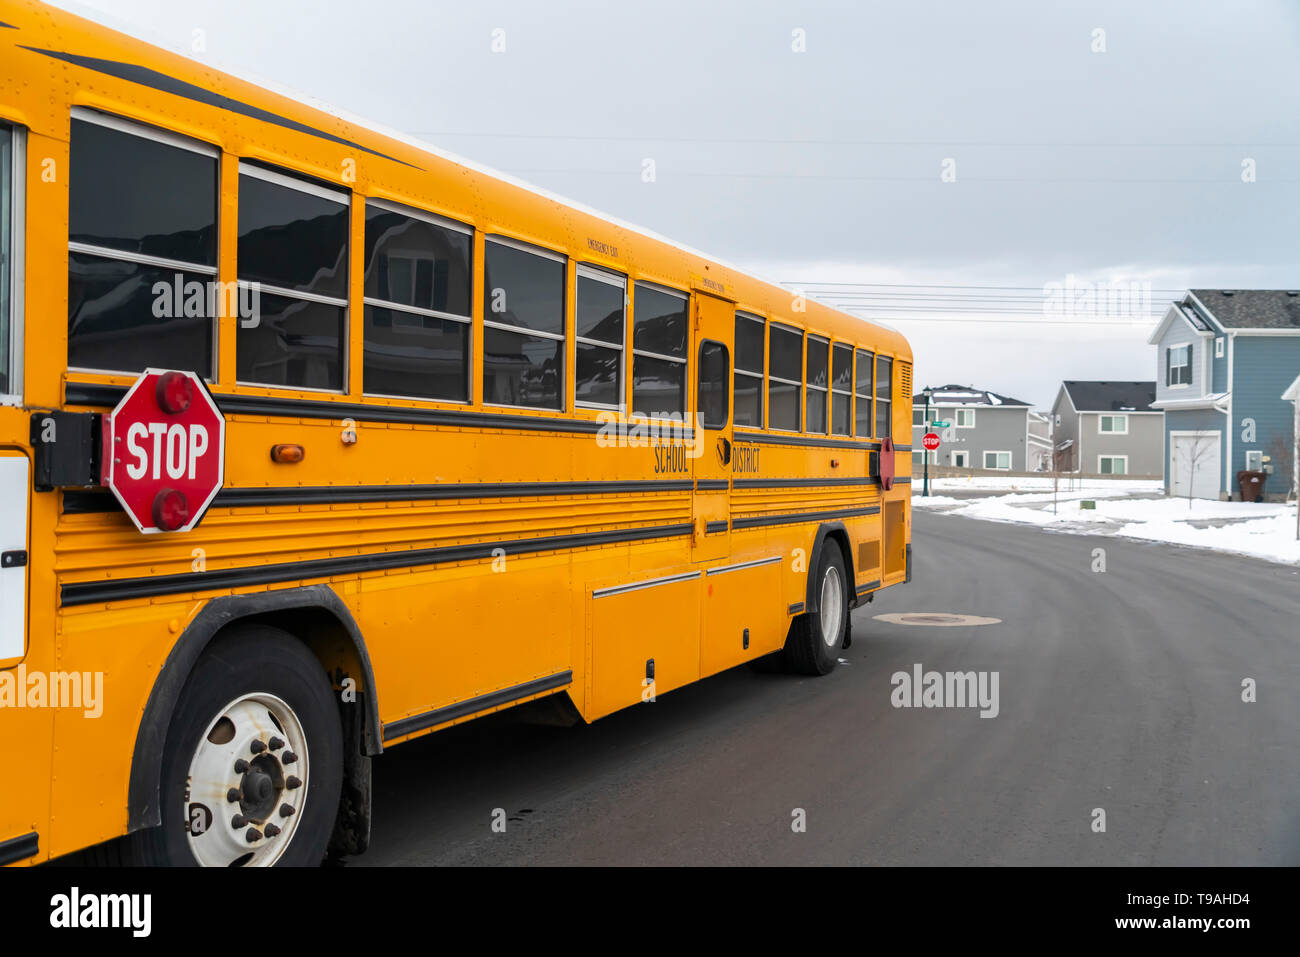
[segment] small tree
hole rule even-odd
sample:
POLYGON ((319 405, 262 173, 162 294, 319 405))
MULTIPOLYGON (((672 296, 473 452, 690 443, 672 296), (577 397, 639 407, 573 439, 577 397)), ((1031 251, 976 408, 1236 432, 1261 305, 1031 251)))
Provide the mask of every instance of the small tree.
POLYGON ((1193 503, 1195 480, 1200 468, 1209 462, 1210 454, 1216 445, 1212 435, 1202 430, 1198 430, 1190 443, 1185 443, 1182 447, 1182 459, 1188 469, 1187 494, 1188 505, 1190 511, 1193 503))

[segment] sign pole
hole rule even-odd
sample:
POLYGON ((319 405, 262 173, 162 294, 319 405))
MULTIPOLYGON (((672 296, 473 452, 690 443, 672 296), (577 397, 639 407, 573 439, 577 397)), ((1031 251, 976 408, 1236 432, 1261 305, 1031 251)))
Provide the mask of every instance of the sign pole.
MULTIPOLYGON (((928 450, 923 450, 923 497, 930 497, 928 468, 929 454, 928 450)), ((923 393, 925 397, 925 407, 924 418, 926 423, 925 428, 929 429, 930 390, 926 389, 923 393)))

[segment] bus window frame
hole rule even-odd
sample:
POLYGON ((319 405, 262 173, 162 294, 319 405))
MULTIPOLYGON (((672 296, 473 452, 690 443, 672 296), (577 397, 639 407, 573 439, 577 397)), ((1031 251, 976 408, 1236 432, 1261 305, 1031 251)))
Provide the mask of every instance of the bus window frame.
POLYGON ((806 375, 806 352, 805 339, 806 329, 775 320, 766 323, 768 333, 765 343, 765 386, 768 390, 765 400, 764 420, 769 423, 766 430, 791 435, 803 434, 805 412, 804 406, 805 400, 803 379, 806 375), (772 363, 771 332, 774 328, 798 334, 799 340, 799 352, 798 365, 800 372, 800 381, 794 381, 772 375, 771 368, 772 363), (799 427, 793 430, 770 426, 770 384, 773 380, 784 385, 793 385, 797 387, 797 399, 796 403, 799 419, 799 427))
POLYGON ((364 398, 375 398, 408 402, 438 403, 462 406, 473 406, 474 374, 476 368, 477 344, 474 335, 474 287, 478 264, 474 261, 477 244, 477 232, 474 226, 415 207, 384 199, 362 196, 362 235, 364 252, 366 211, 372 206, 383 211, 422 221, 435 226, 464 234, 470 238, 470 282, 468 316, 400 304, 365 295, 364 289, 369 263, 362 260, 362 362, 365 366, 365 308, 369 306, 462 323, 469 328, 466 367, 466 399, 435 398, 427 396, 405 396, 396 394, 368 392, 363 389, 359 394, 364 398))
POLYGON ((803 427, 802 431, 806 434, 831 437, 831 389, 833 366, 832 338, 806 331, 804 336, 803 359, 804 390, 803 427), (813 341, 825 346, 827 386, 823 387, 814 385, 808 377, 808 363, 813 341), (809 392, 819 392, 824 396, 823 429, 815 430, 811 428, 808 404, 809 392))
POLYGON ((600 265, 583 261, 576 261, 574 274, 573 317, 573 352, 575 359, 574 373, 570 387, 574 410, 611 411, 624 414, 628 411, 628 391, 630 387, 628 372, 628 340, 631 316, 629 290, 630 275, 600 265), (576 324, 579 302, 578 281, 585 278, 621 289, 623 294, 623 324, 621 340, 618 344, 579 335, 576 324), (616 349, 620 352, 618 404, 592 402, 579 399, 577 392, 578 384, 576 360, 579 344, 595 348, 616 349))
POLYGON ((757 379, 759 383, 759 400, 760 422, 752 425, 733 424, 733 428, 744 430, 766 430, 767 424, 768 398, 767 389, 769 336, 768 332, 769 320, 759 313, 738 309, 734 312, 737 325, 742 320, 756 323, 760 329, 760 336, 763 354, 761 371, 755 372, 739 369, 736 360, 736 346, 737 338, 733 330, 732 366, 733 371, 731 403, 734 423, 735 397, 735 376, 740 375, 757 379))
POLYGON ((562 333, 557 334, 504 323, 488 319, 485 310, 482 317, 484 343, 478 368, 478 388, 484 397, 480 404, 485 408, 508 409, 563 416, 572 410, 569 400, 569 389, 562 388, 559 393, 559 406, 555 408, 494 402, 486 400, 486 329, 493 328, 517 334, 549 339, 563 343, 564 373, 567 379, 569 360, 571 355, 569 330, 576 329, 576 315, 573 311, 576 298, 576 282, 571 268, 574 263, 566 253, 550 247, 540 246, 508 234, 483 232, 484 245, 480 263, 474 266, 476 278, 481 269, 483 281, 481 298, 486 298, 488 293, 486 282, 487 243, 495 243, 557 262, 563 267, 562 333), (570 295, 570 286, 574 288, 574 295, 570 295))
MULTIPOLYGON (((210 266, 66 240, 65 245, 70 257, 73 253, 204 275, 211 281, 220 282, 220 275, 224 155, 221 148, 214 144, 132 119, 92 108, 73 106, 70 111, 69 150, 71 142, 71 121, 82 121, 155 142, 214 158, 216 162, 215 178, 216 184, 214 223, 217 235, 216 263, 210 266)), ((212 384, 218 380, 220 361, 219 317, 212 316, 209 330, 212 366, 201 374, 205 382, 212 384)), ((142 372, 67 365, 65 348, 65 370, 71 374, 100 375, 136 379, 142 372)), ((68 226, 71 229, 71 214, 69 209, 68 226)), ((69 204, 71 184, 69 179, 69 204)))
POLYGON ((852 438, 874 439, 875 421, 875 396, 874 392, 876 372, 876 359, 879 354, 875 349, 855 344, 853 358, 853 398, 852 413, 853 417, 852 438), (864 354, 870 357, 869 367, 871 372, 867 395, 863 396, 859 391, 861 384, 857 376, 858 360, 860 354, 864 354), (857 432, 858 410, 858 401, 865 398, 869 407, 868 420, 870 424, 870 430, 865 434, 857 432))
MULTIPOLYGON (((628 415, 636 414, 633 378, 636 356, 640 355, 654 359, 683 365, 682 423, 688 422, 690 395, 691 297, 689 292, 653 280, 638 278, 628 274, 628 285, 625 290, 625 338, 629 344, 624 358, 627 368, 624 395, 625 407, 628 415), (662 294, 681 298, 685 305, 687 317, 683 357, 678 358, 643 349, 637 349, 635 345, 636 301, 637 287, 643 287, 662 294)), ((576 280, 575 276, 575 335, 576 331, 576 280)))
POLYGON ((10 161, 8 170, 0 170, 0 175, 8 176, 10 189, 10 212, 8 224, 10 243, 9 280, 9 314, 5 319, 8 324, 9 389, 0 394, 0 406, 23 406, 24 400, 25 337, 24 330, 26 191, 25 172, 26 144, 26 128, 0 118, 0 123, 8 129, 10 140, 10 161))

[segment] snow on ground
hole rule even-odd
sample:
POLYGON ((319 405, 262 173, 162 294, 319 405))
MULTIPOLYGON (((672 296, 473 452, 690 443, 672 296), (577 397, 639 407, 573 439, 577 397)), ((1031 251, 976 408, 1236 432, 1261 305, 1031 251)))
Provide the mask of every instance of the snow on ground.
MULTIPOLYGON (((1052 490, 1053 478, 1049 476, 1016 477, 1008 476, 971 476, 959 477, 930 478, 930 489, 947 490, 1052 490)), ((1112 479, 1061 479, 1058 488, 1063 493, 1081 490, 1120 492, 1163 492, 1163 482, 1158 480, 1112 479)), ((915 490, 922 487, 922 479, 913 478, 912 483, 915 490)))
MULTIPOLYGON (((974 499, 940 495, 921 496, 917 485, 912 507, 977 519, 1039 525, 1061 531, 1085 534, 1109 535, 1209 549, 1252 556, 1271 561, 1300 564, 1300 542, 1296 538, 1296 505, 1230 502, 1150 496, 1152 483, 1100 482, 1105 487, 1059 494, 1054 506, 1051 493, 1015 492, 974 499), (1081 502, 1091 498, 1096 508, 1084 509, 1081 502), (1135 488, 1115 487, 1139 485, 1135 488)), ((963 484, 966 479, 946 480, 963 484)))

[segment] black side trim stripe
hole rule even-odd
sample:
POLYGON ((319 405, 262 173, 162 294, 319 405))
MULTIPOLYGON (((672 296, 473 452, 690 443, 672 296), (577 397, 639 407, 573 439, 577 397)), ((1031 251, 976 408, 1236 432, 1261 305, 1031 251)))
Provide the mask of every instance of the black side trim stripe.
MULTIPOLYGON (((524 497, 556 495, 643 493, 691 491, 690 480, 658 481, 631 481, 603 480, 583 482, 456 483, 444 485, 389 485, 383 486, 289 487, 224 489, 213 500, 212 507, 261 507, 330 504, 524 497)), ((116 511, 120 506, 110 492, 65 490, 63 500, 63 513, 70 514, 116 511)))
POLYGON ((785 513, 732 519, 732 529, 759 527, 783 524, 801 523, 878 514, 881 510, 878 506, 856 509, 790 513, 785 513))
POLYGON ((26 46, 21 48, 119 79, 274 125, 320 138, 356 149, 416 169, 421 168, 361 144, 186 82, 151 69, 134 64, 26 46))
POLYGON ((802 613, 804 609, 804 603, 801 602, 795 603, 788 606, 788 614, 792 615, 802 613))
POLYGON ((874 590, 880 587, 882 581, 878 580, 874 580, 863 585, 857 587, 856 594, 860 595, 868 591, 874 590))
POLYGON ((498 548, 510 555, 521 555, 547 551, 582 548, 597 545, 656 539, 689 534, 693 525, 686 523, 514 540, 500 540, 469 544, 301 561, 212 571, 64 584, 61 589, 62 606, 68 606, 171 594, 206 591, 301 580, 487 558, 498 548))
POLYGON ((911 451, 914 446, 908 445, 895 445, 894 447, 895 451, 911 451))
POLYGON ((912 481, 911 477, 901 477, 899 478, 895 478, 895 484, 910 484, 912 481))
POLYGON ((879 450, 880 442, 866 442, 846 440, 835 440, 801 436, 771 433, 756 433, 733 431, 735 442, 750 442, 760 444, 777 444, 846 449, 856 449, 879 450))
POLYGON ((706 535, 725 532, 728 530, 728 522, 724 520, 725 521, 706 522, 706 535))
POLYGON ((0 866, 23 860, 39 854, 39 837, 37 831, 18 837, 0 841, 0 866))
POLYGON ((696 484, 697 490, 727 490, 730 486, 730 481, 725 480, 699 480, 696 484))
POLYGON ((0 22, 0 28, 11 29, 18 29, 17 27, 7 23, 0 22))
POLYGON ((566 671, 468 699, 458 703, 383 725, 383 735, 385 743, 400 737, 488 709, 506 704, 544 692, 568 686, 572 683, 572 671, 566 671))
POLYGON ((809 488, 847 486, 878 485, 880 479, 870 476, 833 478, 817 478, 799 479, 795 478, 749 479, 734 479, 735 488, 809 488))
MULTIPOLYGON (((593 420, 567 419, 499 413, 441 410, 317 400, 221 394, 213 393, 219 409, 226 414, 244 414, 339 420, 346 418, 374 422, 437 425, 457 427, 531 431, 621 435, 639 427, 622 423, 617 426, 593 420)), ((126 387, 81 383, 67 383, 66 404, 111 408, 126 394, 126 387)), ((671 438, 693 439, 693 428, 671 429, 671 438)))

